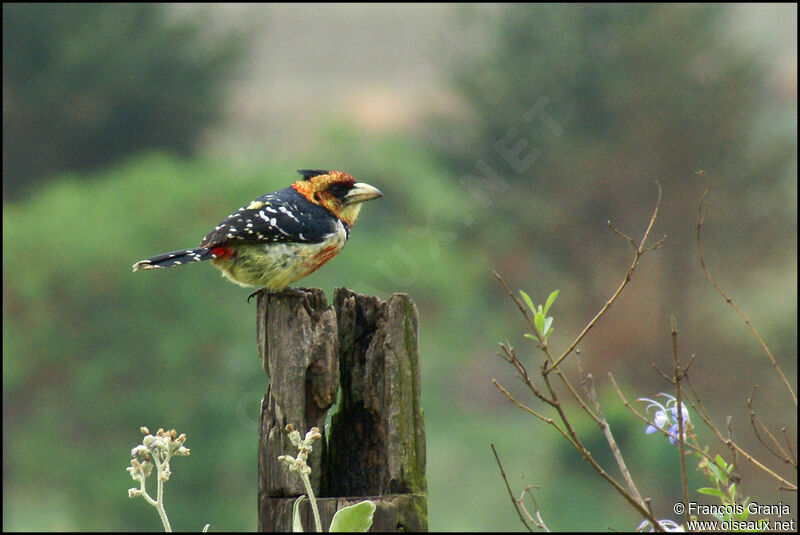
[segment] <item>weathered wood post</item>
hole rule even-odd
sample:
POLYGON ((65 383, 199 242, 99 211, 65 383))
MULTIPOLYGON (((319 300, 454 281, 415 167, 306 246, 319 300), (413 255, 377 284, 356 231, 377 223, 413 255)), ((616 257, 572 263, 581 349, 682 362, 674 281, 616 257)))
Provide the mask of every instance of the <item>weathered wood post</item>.
MULTIPOLYGON (((377 504, 372 531, 427 531, 427 500, 424 423, 419 401, 420 390, 417 309, 406 294, 393 294, 386 302, 341 288, 335 290, 333 305, 328 306, 323 291, 308 288, 306 300, 292 292, 258 297, 258 347, 263 366, 271 380, 262 404, 259 432, 259 531, 290 531, 292 506, 297 496, 306 493, 297 473, 290 473, 276 458, 282 454, 297 455, 283 429, 289 422, 302 433, 316 425, 325 435, 312 452, 309 462, 323 526, 327 528, 335 511, 368 498, 377 504), (339 405, 328 430, 324 426, 327 412, 336 399, 337 388, 341 388, 339 405)), ((303 526, 308 531, 315 529, 308 501, 303 502, 303 526)))

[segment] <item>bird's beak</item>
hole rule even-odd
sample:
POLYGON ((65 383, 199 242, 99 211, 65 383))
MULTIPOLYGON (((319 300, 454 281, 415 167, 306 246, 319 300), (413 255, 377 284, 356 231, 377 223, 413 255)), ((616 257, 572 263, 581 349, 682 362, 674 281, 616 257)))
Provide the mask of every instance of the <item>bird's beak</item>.
POLYGON ((366 183, 355 183, 345 197, 346 203, 351 204, 360 203, 384 196, 382 192, 376 188, 366 183))

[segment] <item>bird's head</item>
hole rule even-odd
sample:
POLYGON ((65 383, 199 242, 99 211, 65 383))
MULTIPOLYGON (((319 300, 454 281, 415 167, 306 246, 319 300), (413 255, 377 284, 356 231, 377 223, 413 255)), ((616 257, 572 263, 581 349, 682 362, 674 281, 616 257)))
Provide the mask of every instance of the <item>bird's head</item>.
POLYGON ((304 178, 292 184, 293 188, 311 202, 327 209, 350 227, 354 223, 359 213, 363 202, 377 198, 383 195, 378 189, 368 184, 357 182, 348 174, 332 170, 298 170, 304 178))

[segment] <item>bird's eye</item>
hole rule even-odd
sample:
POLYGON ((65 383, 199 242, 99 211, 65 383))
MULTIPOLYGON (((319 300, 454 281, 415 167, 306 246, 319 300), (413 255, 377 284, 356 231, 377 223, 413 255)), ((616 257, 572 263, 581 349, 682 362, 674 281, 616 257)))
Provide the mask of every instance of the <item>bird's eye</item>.
POLYGON ((350 188, 343 184, 334 184, 327 189, 333 196, 338 198, 342 198, 346 195, 350 188))

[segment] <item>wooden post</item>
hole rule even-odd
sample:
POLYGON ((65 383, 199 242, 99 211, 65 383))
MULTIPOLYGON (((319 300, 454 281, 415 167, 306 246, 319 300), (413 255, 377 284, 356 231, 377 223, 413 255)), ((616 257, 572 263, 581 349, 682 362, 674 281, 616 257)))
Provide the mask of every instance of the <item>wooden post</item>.
MULTIPOLYGON (((324 291, 308 288, 306 298, 290 293, 259 295, 257 309, 258 318, 257 337, 262 365, 270 381, 262 403, 259 431, 259 500, 273 497, 298 496, 306 493, 303 484, 297 474, 291 473, 276 458, 283 454, 296 456, 297 452, 288 439, 285 427, 290 423, 303 435, 312 427, 324 428, 328 408, 335 402, 338 385, 337 331, 334 307, 327 306, 324 291)), ((309 464, 313 469, 311 477, 314 491, 318 492, 321 473, 319 468, 324 448, 317 446, 309 457, 309 464)))
MULTIPOLYGON (((326 435, 316 446, 309 459, 322 522, 326 530, 336 510, 369 498, 377 504, 372 531, 427 531, 424 422, 419 402, 420 386, 417 341, 417 308, 406 294, 393 294, 386 302, 341 288, 335 290, 333 306, 327 306, 323 291, 305 288, 307 299, 288 292, 258 297, 258 347, 264 368, 271 380, 263 401, 259 434, 259 531, 291 531, 292 506, 297 496, 306 493, 298 476, 276 460, 280 454, 297 455, 286 436, 285 425, 290 423, 303 434, 314 425, 326 435), (341 385, 339 406, 326 433, 323 423, 341 385)), ((307 500, 301 508, 305 531, 315 530, 307 500)))

